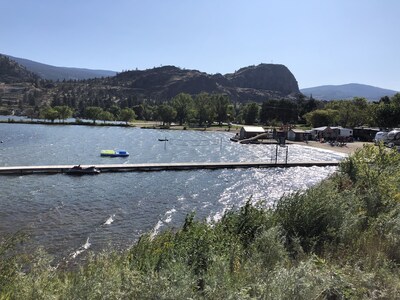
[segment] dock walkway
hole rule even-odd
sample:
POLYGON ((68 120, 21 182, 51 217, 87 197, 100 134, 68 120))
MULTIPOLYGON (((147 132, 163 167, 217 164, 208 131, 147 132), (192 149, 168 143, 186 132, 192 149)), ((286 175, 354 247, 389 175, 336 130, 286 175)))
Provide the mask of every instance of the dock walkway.
MULTIPOLYGON (((339 165, 340 161, 310 161, 306 162, 290 162, 286 163, 264 162, 211 162, 203 163, 199 162, 181 163, 156 163, 134 164, 106 164, 80 165, 83 167, 87 167, 94 166, 102 172, 138 172, 149 171, 186 170, 209 169, 217 169, 250 168, 270 168, 307 167, 318 166, 322 167, 329 166, 335 166, 339 165)), ((73 167, 73 165, 49 165, 47 166, 14 166, 0 167, 0 175, 14 175, 37 174, 47 174, 64 173, 69 169, 73 167)))

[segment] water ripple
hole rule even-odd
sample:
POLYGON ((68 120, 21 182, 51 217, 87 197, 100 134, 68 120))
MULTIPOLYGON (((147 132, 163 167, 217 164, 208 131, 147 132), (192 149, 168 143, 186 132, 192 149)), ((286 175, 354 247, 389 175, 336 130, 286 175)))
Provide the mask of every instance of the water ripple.
MULTIPOLYGON (((105 173, 98 176, 71 177, 62 174, 2 177, 0 181, 0 235, 23 230, 31 233, 33 245, 42 245, 53 255, 70 259, 78 259, 89 249, 97 251, 107 248, 122 249, 129 247, 145 232, 156 233, 163 229, 181 226, 187 214, 195 212, 198 219, 209 220, 218 220, 227 209, 241 206, 250 198, 269 207, 286 194, 305 189, 319 182, 333 173, 336 167, 319 167, 301 168, 283 169, 240 169, 148 172, 140 173, 105 173)), ((231 134, 220 132, 170 131, 132 128, 69 126, 55 126, 8 124, 0 124, 0 137, 8 142, 0 145, 0 165, 98 164, 109 163, 261 161, 271 161, 276 150, 275 145, 243 145, 228 141, 231 134), (131 155, 127 158, 105 159, 99 155, 101 149, 126 149, 131 155), (157 139, 166 137, 170 142, 161 142, 157 139)), ((344 155, 297 145, 290 145, 288 161, 325 160, 342 160, 344 155)), ((279 159, 284 159, 281 148, 279 159)))

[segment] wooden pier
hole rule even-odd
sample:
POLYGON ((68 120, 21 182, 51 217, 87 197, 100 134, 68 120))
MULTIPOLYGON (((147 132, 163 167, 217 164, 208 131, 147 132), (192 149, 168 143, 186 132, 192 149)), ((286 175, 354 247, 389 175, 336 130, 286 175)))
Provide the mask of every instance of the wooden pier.
MULTIPOLYGON (((211 162, 203 163, 199 162, 181 163, 156 163, 134 164, 104 164, 80 165, 83 167, 87 167, 94 166, 103 173, 106 172, 133 172, 156 171, 165 171, 170 170, 177 171, 181 170, 216 169, 251 168, 278 168, 301 167, 307 167, 318 166, 322 167, 329 166, 338 166, 340 162, 338 161, 310 161, 306 162, 290 162, 286 163, 272 162, 211 162)), ((38 174, 49 174, 64 173, 74 166, 72 165, 49 165, 47 166, 14 166, 0 167, 0 175, 15 175, 38 174)))

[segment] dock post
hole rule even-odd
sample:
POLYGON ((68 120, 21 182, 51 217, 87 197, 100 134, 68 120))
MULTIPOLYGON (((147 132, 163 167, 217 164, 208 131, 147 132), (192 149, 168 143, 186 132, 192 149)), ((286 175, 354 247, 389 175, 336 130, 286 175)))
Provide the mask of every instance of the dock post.
POLYGON ((286 158, 285 162, 287 165, 288 159, 288 151, 289 147, 287 145, 286 147, 286 158))
POLYGON ((273 148, 271 145, 270 157, 271 155, 270 159, 271 163, 273 160, 273 151, 274 153, 273 148))

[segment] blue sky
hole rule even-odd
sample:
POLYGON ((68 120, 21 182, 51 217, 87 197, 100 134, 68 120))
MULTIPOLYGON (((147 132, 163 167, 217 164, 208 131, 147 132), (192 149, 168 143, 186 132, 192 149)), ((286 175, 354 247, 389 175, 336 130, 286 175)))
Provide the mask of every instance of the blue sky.
POLYGON ((231 73, 242 67, 264 63, 284 64, 294 74, 301 88, 332 84, 360 83, 400 91, 400 0, 252 0, 245 1, 229 0, 107 0, 0 0, 0 53, 28 59, 57 66, 112 70, 116 71, 151 68, 163 65, 173 65, 187 69, 195 69, 212 74, 219 73, 231 73))

